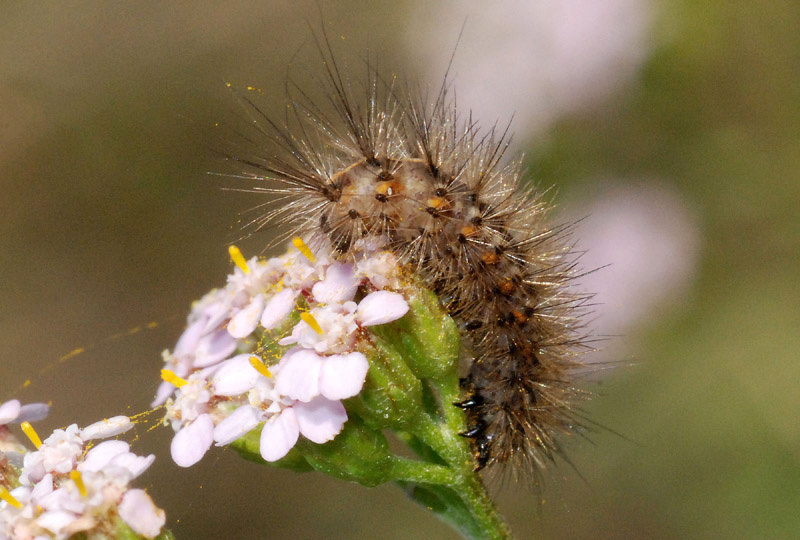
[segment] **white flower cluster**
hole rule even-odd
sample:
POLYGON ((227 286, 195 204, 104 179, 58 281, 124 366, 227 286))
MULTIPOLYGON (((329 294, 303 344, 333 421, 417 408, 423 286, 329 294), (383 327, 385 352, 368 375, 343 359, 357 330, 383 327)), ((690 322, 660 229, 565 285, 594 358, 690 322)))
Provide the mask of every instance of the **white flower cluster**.
POLYGON ((298 237, 287 255, 267 260, 253 258, 246 262, 235 247, 230 253, 237 265, 225 288, 213 290, 193 306, 186 329, 171 353, 165 352, 164 381, 152 405, 166 403, 168 419, 176 433, 171 446, 172 457, 178 465, 188 467, 199 461, 214 442, 218 446, 229 444, 264 423, 260 438, 260 453, 267 462, 281 459, 294 447, 300 435, 319 445, 333 439, 342 429, 348 417, 342 400, 360 393, 370 365, 357 345, 363 328, 400 319, 410 308, 403 295, 384 289, 399 289, 397 258, 372 246, 355 244, 353 263, 331 261, 327 248, 319 247, 314 254, 298 237), (292 347, 279 358, 264 360, 258 341, 292 347), (299 322, 290 315, 297 309, 301 310, 299 322))
MULTIPOLYGON (((115 436, 132 428, 132 422, 128 417, 120 416, 97 422, 83 429, 74 424, 64 429, 57 429, 41 443, 34 432, 25 431, 39 448, 23 454, 18 486, 9 490, 6 486, 0 487, 2 498, 0 502, 0 539, 26 540, 65 539, 84 531, 103 531, 112 535, 117 515, 137 534, 146 538, 153 538, 159 535, 165 522, 165 512, 156 506, 144 490, 129 488, 130 481, 142 474, 152 463, 156 456, 139 456, 130 452, 128 443, 120 440, 110 440, 99 443, 87 451, 88 441, 115 436)), ((19 415, 11 418, 14 409, 20 410, 19 401, 13 400, 0 406, 0 414, 3 423, 20 420, 19 415)), ((40 412, 42 404, 35 404, 40 412)))

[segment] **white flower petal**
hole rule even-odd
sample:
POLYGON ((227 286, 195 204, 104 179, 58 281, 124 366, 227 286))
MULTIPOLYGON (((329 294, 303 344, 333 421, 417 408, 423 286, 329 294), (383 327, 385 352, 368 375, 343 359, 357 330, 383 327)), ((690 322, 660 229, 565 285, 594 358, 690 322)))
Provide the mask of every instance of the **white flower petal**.
POLYGON ((139 476, 143 473, 151 466, 155 459, 155 455, 151 454, 147 456, 140 456, 128 451, 127 453, 121 454, 115 457, 110 461, 110 465, 123 468, 130 472, 133 479, 139 476))
POLYGON ((361 390, 369 368, 369 364, 364 354, 357 352, 344 355, 335 355, 327 357, 323 360, 320 372, 319 385, 320 393, 325 397, 332 400, 338 400, 347 398, 357 395, 361 390))
POLYGON ((78 514, 82 513, 86 506, 86 504, 75 490, 68 489, 62 486, 49 492, 37 501, 37 505, 42 507, 45 511, 66 511, 74 514, 78 514))
POLYGON ((205 323, 202 330, 204 334, 208 333, 217 329, 230 315, 230 307, 222 302, 217 302, 203 309, 203 313, 205 316, 205 323))
POLYGON ((276 390, 281 394, 300 401, 309 401, 319 394, 319 375, 322 362, 322 358, 313 351, 305 349, 293 349, 284 355, 280 363, 280 370, 276 377, 276 390))
POLYGON ((153 408, 157 407, 165 403, 168 398, 172 395, 176 388, 174 385, 165 381, 162 381, 157 390, 156 396, 150 405, 153 408))
POLYGON ((4 425, 16 420, 21 410, 21 405, 20 401, 16 399, 12 399, 0 405, 0 425, 4 425))
POLYGON ((235 350, 237 345, 235 339, 228 333, 226 329, 222 329, 201 338, 196 348, 194 366, 200 368, 209 366, 217 363, 229 357, 235 350))
POLYGON ((179 357, 193 353, 197 346, 199 340, 204 334, 205 319, 193 322, 186 328, 178 340, 174 349, 173 355, 179 357))
POLYGON ((36 523, 43 528, 59 536, 59 534, 79 517, 74 514, 66 511, 46 511, 36 518, 36 523))
POLYGON ((30 492, 30 498, 34 500, 39 499, 43 497, 53 491, 53 479, 52 474, 48 473, 36 484, 30 492))
MULTIPOLYGON (((41 420, 45 418, 49 412, 49 406, 45 403, 31 403, 21 407, 17 421, 21 422, 25 421, 32 422, 41 420)), ((1 420, 0 424, 2 424, 1 420)))
POLYGON ((245 435, 257 426, 262 420, 258 410, 248 405, 244 405, 239 407, 229 416, 217 425, 214 430, 214 438, 217 446, 222 446, 227 445, 245 435))
POLYGON ((86 455, 83 461, 79 466, 81 472, 90 471, 96 472, 101 470, 114 458, 121 454, 128 453, 130 448, 127 442, 119 440, 105 441, 92 448, 86 455))
POLYGON ((223 363, 212 379, 212 387, 214 394, 222 396, 236 396, 247 392, 252 389, 257 379, 261 376, 252 366, 249 359, 253 355, 249 353, 238 355, 223 363))
POLYGON ((81 438, 85 441, 101 438, 105 438, 115 436, 125 432, 133 427, 133 423, 128 416, 116 416, 111 418, 105 419, 94 423, 82 429, 80 433, 81 438))
POLYGON ((355 272, 352 264, 344 263, 333 263, 326 269, 325 278, 313 286, 312 293, 316 301, 322 303, 337 303, 352 300, 360 283, 359 279, 355 277, 355 272))
POLYGON ((313 442, 319 444, 332 440, 342 429, 347 419, 347 413, 341 401, 332 401, 321 396, 307 403, 297 403, 291 407, 295 411, 301 434, 313 442))
POLYGON ((285 288, 273 296, 265 306, 261 320, 261 324, 266 330, 271 330, 279 326, 295 307, 295 300, 298 293, 294 290, 289 288, 285 288))
MULTIPOLYGON (((298 339, 294 335, 290 335, 283 338, 278 341, 278 344, 284 346, 293 344, 297 343, 298 339)), ((300 324, 306 324, 304 323, 300 322, 302 323, 300 324)))
POLYGON ((275 416, 265 423, 260 438, 260 454, 265 461, 271 462, 276 461, 282 458, 293 448, 297 441, 299 436, 299 425, 292 407, 283 410, 279 415, 275 416))
POLYGON ((262 293, 253 298, 249 305, 243 309, 232 318, 227 327, 228 333, 235 338, 240 339, 249 336, 257 327, 265 307, 265 297, 262 293))
POLYGON ((166 519, 165 512, 156 506, 144 490, 138 489, 131 489, 125 493, 118 507, 119 515, 128 526, 136 533, 141 536, 152 539, 159 535, 161 530, 165 523, 166 519))
POLYGON ((213 441, 213 434, 214 424, 209 414, 201 414, 190 424, 182 428, 174 437, 171 444, 171 455, 176 464, 182 467, 188 467, 200 461, 211 445, 213 441))
POLYGON ((408 312, 409 308, 408 304, 401 294, 385 291, 377 291, 368 295, 359 303, 357 313, 357 318, 362 326, 368 326, 384 324, 399 319, 408 312))

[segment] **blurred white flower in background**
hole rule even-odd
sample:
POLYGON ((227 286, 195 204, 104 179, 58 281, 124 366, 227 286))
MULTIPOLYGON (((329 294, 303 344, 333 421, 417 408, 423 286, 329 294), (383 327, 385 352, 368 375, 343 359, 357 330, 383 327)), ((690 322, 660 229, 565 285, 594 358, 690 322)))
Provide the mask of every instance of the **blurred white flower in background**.
MULTIPOLYGON (((513 118, 512 131, 518 144, 544 134, 561 116, 597 105, 631 82, 653 46, 650 29, 656 12, 652 0, 539 0, 535 2, 504 0, 488 3, 477 0, 448 0, 430 4, 418 4, 419 11, 407 31, 410 47, 430 70, 426 78, 435 81, 454 52, 455 34, 433 26, 446 21, 465 22, 464 33, 455 50, 450 74, 463 115, 468 110, 485 129, 497 122, 500 127, 513 118)), ((594 332, 600 335, 627 336, 684 301, 696 267, 700 238, 695 217, 678 192, 665 183, 598 181, 582 201, 561 202, 568 211, 565 222, 580 221, 573 235, 579 250, 588 252, 579 261, 584 270, 602 268, 580 279, 580 290, 596 293, 594 332)), ((623 339, 613 339, 598 346, 607 353, 586 358, 596 362, 619 352, 623 339)))
POLYGON ((442 30, 442 21, 456 21, 447 28, 466 22, 464 34, 456 49, 451 72, 460 106, 471 110, 482 125, 504 124, 514 116, 513 130, 520 140, 539 134, 566 112, 586 107, 607 96, 629 79, 649 53, 648 36, 654 9, 651 0, 504 0, 488 3, 477 0, 447 0, 418 6, 428 17, 414 17, 407 33, 410 48, 432 72, 423 75, 423 80, 437 81, 455 46, 455 34, 442 30))
MULTIPOLYGON (((564 206, 570 209, 566 221, 580 220, 574 233, 580 251, 586 250, 580 261, 584 269, 596 269, 580 279, 580 289, 595 293, 596 320, 593 326, 597 334, 616 336, 628 335, 685 303, 698 262, 701 236, 696 217, 677 191, 667 183, 645 181, 622 183, 597 180, 595 193, 584 201, 574 201, 564 206)), ((611 338, 611 342, 599 345, 605 351, 617 350, 623 340, 611 338)))

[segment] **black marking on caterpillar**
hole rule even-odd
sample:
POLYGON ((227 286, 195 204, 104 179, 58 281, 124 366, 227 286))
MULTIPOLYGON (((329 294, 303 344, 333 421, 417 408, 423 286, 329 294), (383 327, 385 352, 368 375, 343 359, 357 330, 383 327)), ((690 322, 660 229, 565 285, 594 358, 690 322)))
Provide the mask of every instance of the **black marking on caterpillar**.
POLYGON ((466 410, 469 428, 461 435, 470 438, 476 471, 492 464, 515 461, 536 475, 563 452, 559 436, 577 433, 583 422, 576 405, 587 396, 572 383, 584 366, 578 356, 591 349, 583 321, 589 296, 571 291, 571 282, 577 275, 575 254, 568 242, 570 226, 551 227, 548 222, 549 203, 537 192, 521 183, 520 162, 505 159, 509 136, 495 127, 482 132, 470 116, 459 117, 447 77, 431 100, 418 91, 399 91, 395 79, 384 80, 367 60, 365 88, 359 93, 339 65, 324 34, 318 45, 325 72, 322 85, 334 112, 326 111, 300 88, 287 83, 289 102, 285 118, 280 123, 268 117, 245 95, 239 95, 257 133, 240 137, 253 146, 251 155, 241 155, 242 144, 228 158, 246 166, 250 172, 240 176, 265 182, 252 190, 278 196, 271 209, 247 224, 257 231, 274 224, 288 224, 290 230, 273 242, 280 243, 293 234, 329 239, 337 257, 345 259, 354 241, 367 236, 384 236, 399 259, 432 286, 451 315, 461 323, 469 369, 461 383, 463 399, 454 405, 466 410))

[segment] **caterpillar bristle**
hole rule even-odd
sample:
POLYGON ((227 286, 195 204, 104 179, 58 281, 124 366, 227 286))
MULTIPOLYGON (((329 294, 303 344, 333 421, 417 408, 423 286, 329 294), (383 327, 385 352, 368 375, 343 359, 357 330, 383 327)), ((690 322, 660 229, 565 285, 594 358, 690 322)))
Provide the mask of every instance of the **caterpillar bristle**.
POLYGON ((359 94, 336 59, 324 34, 317 44, 321 52, 324 77, 321 83, 326 104, 320 103, 298 85, 287 83, 288 103, 283 122, 272 121, 248 96, 240 96, 249 117, 252 135, 241 134, 230 158, 247 168, 249 177, 258 182, 253 191, 275 195, 274 205, 248 223, 253 231, 276 225, 286 228, 272 243, 283 243, 291 234, 305 236, 311 243, 328 242, 337 258, 348 259, 352 246, 362 238, 380 239, 410 270, 431 285, 448 311, 461 324, 467 374, 462 380, 462 400, 452 405, 465 410, 469 425, 463 435, 471 440, 476 471, 495 464, 513 462, 537 476, 562 453, 560 437, 578 431, 583 423, 577 407, 587 396, 573 385, 577 373, 584 368, 579 357, 591 348, 584 322, 589 296, 572 290, 572 282, 578 274, 577 255, 570 243, 571 225, 550 226, 550 203, 543 194, 523 185, 521 161, 507 161, 510 128, 481 130, 471 116, 460 117, 447 76, 429 102, 421 90, 399 93, 395 77, 382 78, 372 62, 367 60, 363 94, 359 94))

